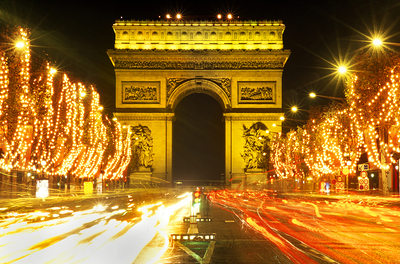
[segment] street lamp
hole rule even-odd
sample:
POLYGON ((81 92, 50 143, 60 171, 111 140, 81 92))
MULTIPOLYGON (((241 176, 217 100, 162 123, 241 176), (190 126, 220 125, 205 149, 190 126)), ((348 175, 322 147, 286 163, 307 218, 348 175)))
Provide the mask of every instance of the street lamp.
POLYGON ((344 65, 339 65, 337 68, 337 72, 341 75, 342 75, 346 74, 348 70, 346 66, 344 65))
POLYGON ((377 37, 375 37, 372 41, 372 45, 377 48, 381 47, 383 44, 383 42, 381 38, 377 37))
POLYGON ((15 44, 15 48, 20 49, 24 48, 25 44, 25 42, 21 40, 22 41, 17 41, 15 44))
POLYGON ((292 106, 291 108, 291 112, 296 113, 298 111, 298 107, 296 106, 292 106))
POLYGON ((57 69, 53 67, 52 66, 49 70, 50 74, 54 75, 55 74, 57 73, 57 69))
POLYGON ((344 103, 345 99, 346 98, 339 97, 335 97, 331 96, 323 95, 318 94, 318 95, 314 92, 310 92, 309 95, 310 98, 315 98, 317 97, 329 99, 343 101, 344 103))

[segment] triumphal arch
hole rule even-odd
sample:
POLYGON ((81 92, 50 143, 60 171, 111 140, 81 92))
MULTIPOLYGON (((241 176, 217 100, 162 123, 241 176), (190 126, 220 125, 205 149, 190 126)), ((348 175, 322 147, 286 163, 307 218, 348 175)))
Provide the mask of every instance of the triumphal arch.
POLYGON ((115 37, 115 47, 107 53, 114 66, 116 79, 116 111, 114 115, 122 124, 131 128, 133 132, 133 152, 139 159, 130 174, 132 178, 152 177, 169 183, 173 180, 172 161, 172 127, 175 107, 185 97, 193 93, 206 93, 219 102, 223 109, 225 121, 225 177, 228 184, 235 175, 243 175, 246 170, 250 168, 251 155, 246 158, 244 154, 247 141, 243 131, 260 123, 269 130, 264 133, 281 131, 282 101, 282 71, 290 53, 283 48, 283 34, 285 27, 281 21, 125 21, 119 20, 113 26, 115 37))

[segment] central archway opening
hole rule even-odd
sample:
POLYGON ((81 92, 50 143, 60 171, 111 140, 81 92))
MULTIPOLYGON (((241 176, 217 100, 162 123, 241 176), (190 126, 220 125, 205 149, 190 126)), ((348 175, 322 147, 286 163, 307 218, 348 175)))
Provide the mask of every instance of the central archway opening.
POLYGON ((200 93, 194 93, 183 98, 178 104, 175 109, 175 120, 173 124, 173 146, 172 150, 173 164, 173 175, 174 181, 181 181, 185 185, 202 185, 217 184, 224 179, 225 161, 225 126, 222 107, 214 98, 208 95, 200 93))

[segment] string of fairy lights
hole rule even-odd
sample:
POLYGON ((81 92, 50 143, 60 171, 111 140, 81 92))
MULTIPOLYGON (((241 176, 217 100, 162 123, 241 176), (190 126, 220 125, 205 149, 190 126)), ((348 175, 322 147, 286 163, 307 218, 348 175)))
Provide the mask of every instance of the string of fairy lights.
POLYGON ((131 159, 131 133, 129 127, 122 127, 118 121, 110 121, 102 113, 103 108, 100 104, 100 97, 93 86, 86 86, 79 82, 75 83, 65 74, 61 75, 46 61, 40 67, 40 73, 33 76, 31 72, 31 50, 28 29, 19 28, 14 38, 16 42, 14 49, 8 49, 0 52, 0 146, 3 153, 0 159, 0 168, 4 171, 9 172, 13 170, 31 171, 46 176, 63 176, 68 175, 78 178, 95 178, 101 176, 105 179, 118 179, 122 178, 131 159))
POLYGON ((364 147, 367 153, 370 162, 380 169, 389 170, 391 165, 395 162, 392 155, 400 152, 399 127, 399 114, 400 94, 399 85, 400 81, 399 76, 399 63, 393 58, 394 63, 385 67, 380 67, 383 69, 379 76, 375 76, 378 81, 370 81, 368 82, 356 75, 352 79, 348 89, 348 97, 350 104, 350 118, 357 128, 360 134, 364 135, 364 147))
POLYGON ((400 59, 395 56, 375 57, 365 54, 361 54, 358 59, 359 63, 358 68, 348 79, 346 89, 346 103, 334 104, 317 118, 310 119, 303 127, 288 133, 283 137, 276 137, 272 142, 272 159, 276 171, 279 177, 283 178, 304 176, 304 167, 293 165, 300 163, 305 165, 309 175, 316 180, 326 176, 333 176, 343 174, 356 174, 357 165, 363 152, 367 153, 368 161, 372 167, 388 171, 395 162, 393 153, 400 153, 400 113, 399 109, 400 101, 400 59))

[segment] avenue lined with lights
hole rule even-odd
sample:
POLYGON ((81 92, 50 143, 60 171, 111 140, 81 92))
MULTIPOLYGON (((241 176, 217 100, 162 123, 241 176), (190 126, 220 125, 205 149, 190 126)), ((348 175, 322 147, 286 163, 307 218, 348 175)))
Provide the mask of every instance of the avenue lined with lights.
POLYGON ((399 263, 400 245, 400 55, 387 47, 388 43, 383 37, 368 37, 368 47, 354 52, 353 64, 342 61, 335 63, 334 74, 344 90, 344 97, 336 97, 309 90, 306 99, 330 101, 326 106, 304 109, 297 105, 286 107, 291 113, 283 114, 282 72, 291 51, 284 49, 282 37, 285 26, 282 21, 243 21, 240 30, 222 31, 238 23, 236 13, 219 13, 210 21, 185 22, 185 14, 178 12, 159 16, 159 21, 116 20, 114 25, 115 47, 107 53, 115 69, 117 98, 114 117, 107 115, 95 86, 75 80, 44 58, 35 58, 28 28, 18 27, 0 53, 0 263, 297 263, 372 263, 399 263), (172 173, 172 137, 175 108, 183 98, 194 93, 205 93, 221 100, 225 134, 225 169, 218 180, 181 180, 172 173), (257 58, 242 65, 236 55, 249 56, 248 50, 257 58), (222 62, 207 59, 221 54, 229 58, 222 62), (302 112, 307 112, 307 120, 293 119, 302 112), (270 29, 258 32, 254 25, 270 29), (180 31, 183 25, 193 31, 180 31), (377 187, 369 182, 377 178, 377 187), (251 75, 234 74, 254 71, 251 75), (169 60, 174 60, 174 66, 168 66, 169 60))

